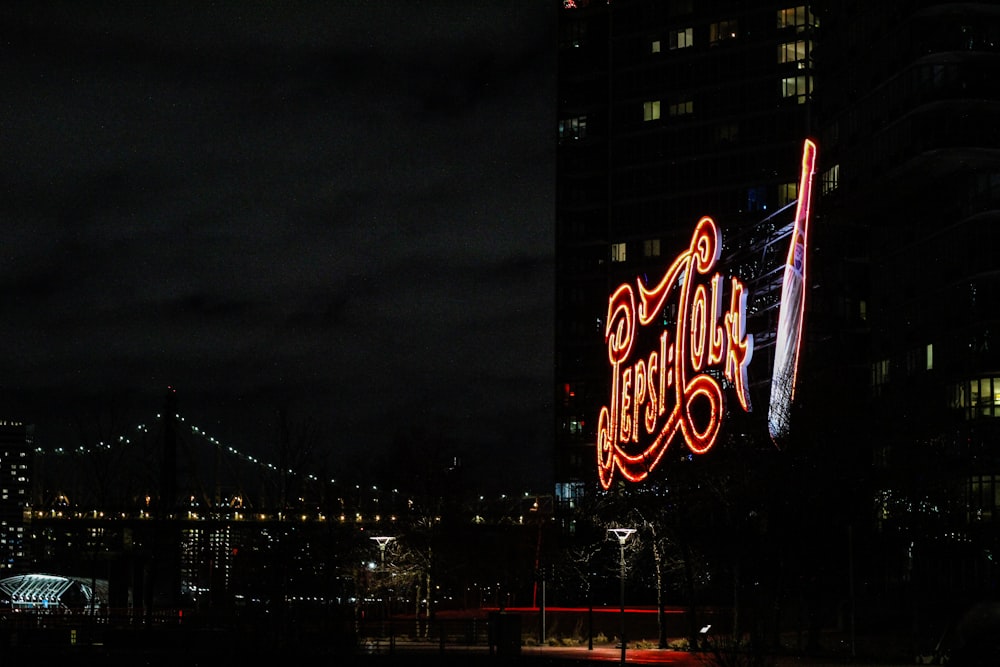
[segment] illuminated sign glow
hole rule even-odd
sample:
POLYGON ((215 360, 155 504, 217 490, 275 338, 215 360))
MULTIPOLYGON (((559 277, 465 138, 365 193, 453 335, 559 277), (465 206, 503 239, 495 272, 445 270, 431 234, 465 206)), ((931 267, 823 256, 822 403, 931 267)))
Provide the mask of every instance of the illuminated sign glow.
POLYGON ((794 225, 784 270, 778 327, 776 332, 775 353, 768 413, 768 429, 773 442, 778 447, 789 432, 791 407, 794 398, 804 316, 807 243, 810 212, 812 181, 815 167, 817 147, 810 139, 804 143, 794 225))
MULTIPOLYGON (((610 488, 616 468, 628 482, 642 482, 658 465, 669 445, 678 435, 695 455, 709 451, 717 440, 725 410, 724 382, 735 394, 745 412, 751 409, 747 386, 747 369, 753 355, 753 336, 746 333, 746 286, 736 278, 729 279, 729 310, 723 311, 723 278, 714 269, 721 252, 721 234, 713 219, 704 216, 697 224, 689 248, 676 258, 657 285, 648 289, 643 279, 618 286, 609 299, 605 338, 612 375, 609 404, 600 409, 597 434, 597 459, 599 480, 604 489, 610 488), (653 327, 673 295, 677 300, 669 303, 676 314, 674 331, 653 327), (646 347, 636 351, 641 336, 646 347)), ((788 435, 804 321, 807 242, 812 187, 817 151, 816 143, 807 139, 804 143, 793 230, 785 262, 767 422, 770 436, 777 446, 788 435)))
POLYGON ((609 405, 601 408, 598 421, 597 456, 599 479, 604 489, 610 487, 616 467, 625 479, 635 483, 646 478, 657 466, 672 440, 679 434, 693 453, 706 453, 716 442, 726 404, 721 377, 730 384, 745 412, 751 410, 747 386, 747 367, 753 355, 753 336, 745 333, 747 293, 744 284, 734 277, 729 280, 729 309, 723 312, 723 278, 714 269, 722 248, 720 231, 712 219, 704 216, 697 224, 689 248, 674 260, 659 283, 650 290, 641 279, 620 285, 610 296, 605 334, 612 377, 609 405), (676 294, 676 324, 673 332, 653 328, 671 297, 676 294), (640 332, 650 332, 651 344, 642 351, 635 350, 640 332))

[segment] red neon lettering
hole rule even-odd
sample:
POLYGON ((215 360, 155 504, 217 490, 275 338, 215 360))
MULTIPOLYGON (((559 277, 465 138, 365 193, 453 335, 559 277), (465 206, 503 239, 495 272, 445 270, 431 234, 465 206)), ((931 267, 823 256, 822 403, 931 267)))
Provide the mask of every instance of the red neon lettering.
POLYGON ((723 312, 722 277, 713 271, 721 251, 721 235, 714 221, 706 216, 698 222, 688 250, 679 255, 668 268, 660 282, 650 290, 638 279, 635 290, 628 282, 619 286, 610 296, 605 334, 612 377, 609 406, 603 406, 599 412, 597 454, 599 479, 604 488, 610 487, 616 467, 629 482, 642 481, 655 469, 673 438, 679 434, 693 453, 705 453, 716 443, 726 402, 720 382, 708 370, 721 366, 722 374, 733 387, 744 410, 750 409, 746 369, 752 357, 753 339, 745 331, 746 292, 743 283, 731 278, 729 310, 723 312), (650 327, 672 295, 677 294, 677 319, 672 338, 666 329, 659 334, 656 347, 644 356, 633 354, 639 327, 650 327))

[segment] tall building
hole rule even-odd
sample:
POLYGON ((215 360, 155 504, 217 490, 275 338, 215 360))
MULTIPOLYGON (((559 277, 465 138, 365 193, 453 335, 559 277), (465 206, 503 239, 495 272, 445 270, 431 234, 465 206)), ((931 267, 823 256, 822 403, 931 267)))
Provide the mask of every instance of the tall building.
POLYGON ((872 551, 884 554, 880 577, 889 592, 907 591, 922 616, 970 602, 999 584, 995 554, 1000 545, 1000 355, 996 339, 1000 323, 1000 111, 1000 8, 994 3, 892 1, 869 3, 828 1, 817 65, 824 81, 820 101, 826 180, 822 207, 827 224, 867 235, 870 263, 868 294, 860 299, 844 281, 840 307, 871 330, 864 409, 857 438, 869 442, 873 473, 871 488, 876 534, 872 551))
POLYGON ((11 421, 0 421, 0 560, 0 571, 7 575, 24 573, 27 567, 24 513, 30 508, 33 452, 33 426, 11 421))
POLYGON ((723 230, 724 253, 750 285, 750 329, 756 330, 753 366, 765 371, 752 376, 754 403, 766 410, 782 264, 794 213, 803 143, 813 130, 815 81, 813 63, 819 19, 809 6, 782 2, 663 1, 649 0, 566 0, 559 21, 558 128, 556 218, 556 493, 564 507, 572 505, 595 479, 598 410, 608 401, 608 357, 605 336, 609 294, 619 284, 639 277, 654 285, 670 261, 691 243, 692 230, 702 216, 711 216, 723 230))
POLYGON ((557 197, 556 394, 557 491, 564 507, 597 486, 598 414, 609 393, 607 325, 609 293, 626 280, 657 279, 670 259, 686 247, 695 221, 708 214, 723 227, 727 256, 752 293, 747 324, 755 339, 751 393, 756 406, 766 405, 774 350, 775 266, 768 248, 788 246, 789 203, 803 195, 795 186, 802 141, 817 140, 803 347, 796 394, 792 442, 800 488, 821 480, 828 499, 801 508, 785 501, 786 519, 802 530, 801 541, 827 538, 826 552, 850 553, 851 607, 891 603, 904 610, 914 637, 929 637, 927 619, 952 613, 1000 584, 995 555, 1000 547, 1000 315, 1000 10, 995 3, 831 0, 817 3, 705 0, 564 0, 560 14, 557 197))

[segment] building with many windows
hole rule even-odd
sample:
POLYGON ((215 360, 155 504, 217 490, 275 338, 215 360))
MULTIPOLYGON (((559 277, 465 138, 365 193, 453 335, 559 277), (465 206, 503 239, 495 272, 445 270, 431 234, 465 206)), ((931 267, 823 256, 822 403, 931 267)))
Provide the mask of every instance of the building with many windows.
POLYGON ((738 271, 750 286, 750 330, 755 334, 753 402, 764 407, 768 399, 778 287, 796 201, 803 140, 814 132, 815 100, 814 58, 820 20, 810 6, 771 2, 683 2, 580 0, 562 3, 559 26, 558 126, 556 217, 556 494, 564 506, 571 506, 595 480, 597 415, 608 396, 606 334, 609 295, 616 285, 638 276, 654 284, 674 256, 686 247, 701 216, 711 216, 722 229, 729 270, 738 271))
POLYGON ((827 224, 866 235, 870 281, 864 299, 850 289, 847 272, 829 275, 840 313, 870 329, 866 377, 859 392, 865 397, 859 439, 867 444, 872 473, 873 551, 886 555, 877 573, 889 591, 908 590, 921 614, 933 615, 932 601, 966 602, 995 589, 998 579, 995 562, 1000 504, 1000 410, 1000 368, 996 340, 1000 307, 1000 241, 997 222, 1000 217, 1000 8, 994 3, 893 1, 877 3, 829 2, 823 21, 823 47, 817 54, 817 68, 822 74, 820 141, 825 150, 823 211, 827 224))
POLYGON ((20 573, 27 564, 24 515, 26 510, 30 509, 33 453, 33 426, 11 421, 2 421, 0 425, 0 558, 0 570, 13 574, 20 573))
POLYGON ((1000 328, 1000 254, 1000 9, 994 3, 832 0, 820 3, 626 0, 561 1, 558 86, 556 427, 557 495, 564 509, 597 488, 598 412, 608 400, 608 298, 615 286, 634 277, 654 282, 686 242, 698 217, 709 214, 725 229, 726 257, 751 290, 747 327, 756 338, 751 378, 755 405, 767 405, 775 329, 775 247, 788 249, 788 204, 800 198, 795 179, 802 139, 813 138, 819 147, 813 190, 805 328, 794 409, 793 436, 783 464, 791 471, 776 503, 799 541, 824 545, 799 555, 838 581, 853 581, 849 594, 838 584, 816 596, 835 608, 864 609, 866 604, 896 604, 918 636, 927 631, 926 619, 953 613, 1000 583, 995 555, 1000 547, 1000 371, 996 336, 1000 328))

